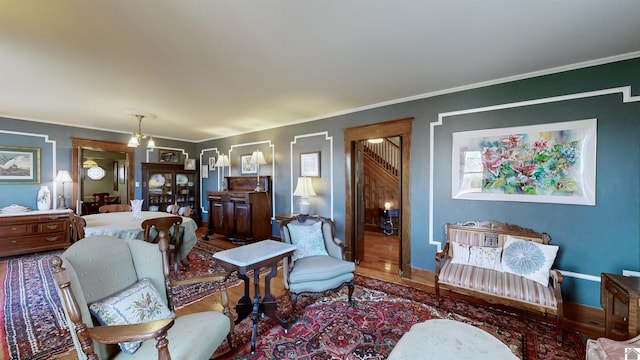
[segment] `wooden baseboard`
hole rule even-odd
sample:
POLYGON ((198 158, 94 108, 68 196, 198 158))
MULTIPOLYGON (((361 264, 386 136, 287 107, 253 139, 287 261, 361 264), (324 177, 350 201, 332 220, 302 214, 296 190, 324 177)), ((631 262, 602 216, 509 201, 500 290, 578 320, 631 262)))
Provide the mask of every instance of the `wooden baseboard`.
MULTIPOLYGON (((563 302, 564 321, 564 325, 566 329, 576 331, 588 337, 593 339, 604 336, 604 311, 599 308, 590 307, 585 305, 569 302, 563 302)), ((401 283, 430 292, 435 293, 435 272, 417 268, 411 268, 412 279, 402 278, 401 283)), ((463 297, 458 294, 444 291, 440 295, 458 298, 463 297)), ((474 302, 476 299, 465 297, 465 299, 474 302)))

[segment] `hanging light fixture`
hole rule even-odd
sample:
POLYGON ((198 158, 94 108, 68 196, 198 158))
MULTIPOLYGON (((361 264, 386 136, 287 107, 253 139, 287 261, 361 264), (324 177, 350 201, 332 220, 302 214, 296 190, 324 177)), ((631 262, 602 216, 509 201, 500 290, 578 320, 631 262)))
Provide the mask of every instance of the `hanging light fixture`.
POLYGON ((133 133, 128 143, 127 147, 136 147, 140 145, 142 139, 149 139, 147 143, 147 148, 155 148, 155 142, 152 137, 142 134, 141 127, 142 119, 146 116, 141 114, 130 114, 134 116, 138 119, 138 131, 133 133))
POLYGON ((82 164, 83 168, 88 168, 97 167, 99 166, 97 162, 95 160, 91 159, 86 159, 82 164))

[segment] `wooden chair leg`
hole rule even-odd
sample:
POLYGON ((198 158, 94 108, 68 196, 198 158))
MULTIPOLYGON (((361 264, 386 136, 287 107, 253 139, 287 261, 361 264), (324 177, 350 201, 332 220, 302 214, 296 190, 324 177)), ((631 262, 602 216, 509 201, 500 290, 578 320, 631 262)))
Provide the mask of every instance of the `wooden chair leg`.
POLYGON ((354 305, 353 299, 352 297, 354 290, 355 286, 354 285, 354 280, 352 279, 348 284, 348 300, 350 304, 350 305, 354 305))

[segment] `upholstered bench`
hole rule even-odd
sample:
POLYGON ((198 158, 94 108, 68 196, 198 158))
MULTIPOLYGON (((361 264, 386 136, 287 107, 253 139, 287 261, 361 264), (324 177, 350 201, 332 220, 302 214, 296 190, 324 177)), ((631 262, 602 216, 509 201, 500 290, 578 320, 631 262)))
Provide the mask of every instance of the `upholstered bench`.
POLYGON ((469 221, 445 226, 446 242, 443 251, 436 254, 436 304, 439 305, 441 289, 486 301, 491 304, 497 304, 537 313, 555 322, 558 341, 562 341, 562 323, 563 317, 561 287, 562 277, 559 271, 551 269, 559 247, 549 245, 550 235, 513 225, 492 221, 469 221))

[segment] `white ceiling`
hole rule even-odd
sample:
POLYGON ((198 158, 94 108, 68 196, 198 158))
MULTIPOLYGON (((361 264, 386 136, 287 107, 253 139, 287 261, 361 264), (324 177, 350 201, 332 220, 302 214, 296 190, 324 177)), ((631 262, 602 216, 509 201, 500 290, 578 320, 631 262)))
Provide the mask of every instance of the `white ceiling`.
POLYGON ((640 13, 640 0, 488 0, 484 1, 348 0, 209 0, 0 0, 0 116, 127 132, 137 129, 137 120, 125 110, 156 115, 143 121, 142 132, 161 137, 199 141, 315 119, 456 88, 611 57, 640 56, 640 13))

